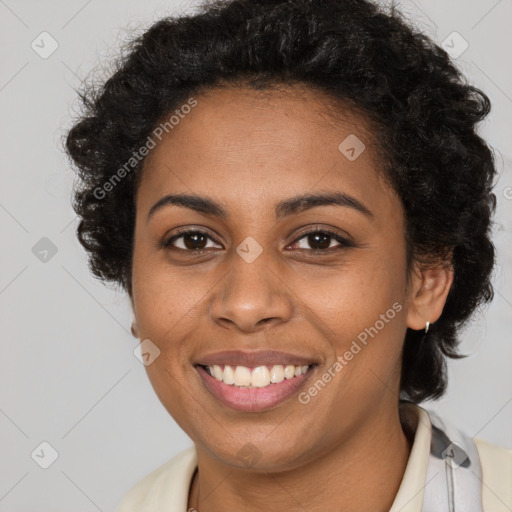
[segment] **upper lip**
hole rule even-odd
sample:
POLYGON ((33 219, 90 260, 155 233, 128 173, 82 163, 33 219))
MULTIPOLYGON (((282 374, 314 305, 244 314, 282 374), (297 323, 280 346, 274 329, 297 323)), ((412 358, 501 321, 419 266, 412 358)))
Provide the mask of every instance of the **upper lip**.
POLYGON ((194 364, 206 366, 220 365, 241 366, 251 367, 277 365, 279 364, 284 366, 288 365, 301 366, 315 364, 314 358, 279 351, 271 350, 258 351, 250 352, 238 350, 229 350, 208 354, 198 358, 194 364))

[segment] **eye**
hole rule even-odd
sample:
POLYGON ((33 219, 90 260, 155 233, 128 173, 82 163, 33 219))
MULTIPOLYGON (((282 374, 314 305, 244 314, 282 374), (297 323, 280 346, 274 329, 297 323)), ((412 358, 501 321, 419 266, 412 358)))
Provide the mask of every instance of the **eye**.
POLYGON ((208 246, 208 240, 217 243, 207 232, 199 230, 182 230, 177 234, 165 240, 161 245, 165 248, 172 248, 199 253, 206 249, 211 248, 212 245, 208 246))
POLYGON ((295 241, 292 245, 299 244, 299 249, 305 249, 314 252, 331 252, 332 249, 337 250, 346 247, 353 247, 354 245, 348 240, 337 233, 323 229, 316 229, 302 234, 302 236, 295 241), (332 246, 332 242, 338 242, 338 245, 332 246))
MULTIPOLYGON (((355 246, 348 240, 337 233, 323 229, 316 229, 304 233, 289 246, 290 247, 317 253, 329 253, 333 250, 338 250, 347 247, 355 246), (298 248, 293 246, 298 244, 298 248), (338 245, 332 245, 333 242, 338 245)), ((206 231, 198 230, 184 229, 166 240, 162 243, 162 247, 168 249, 176 249, 189 252, 200 253, 204 252, 208 249, 215 248, 214 246, 208 245, 209 241, 219 245, 206 231)))

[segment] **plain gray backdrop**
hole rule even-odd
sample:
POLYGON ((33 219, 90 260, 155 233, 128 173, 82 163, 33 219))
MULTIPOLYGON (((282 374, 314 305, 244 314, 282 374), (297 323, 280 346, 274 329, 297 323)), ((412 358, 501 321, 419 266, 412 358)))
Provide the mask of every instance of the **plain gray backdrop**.
MULTIPOLYGON (((131 311, 126 296, 102 285, 89 274, 86 256, 75 237, 76 219, 69 200, 74 176, 62 151, 61 140, 77 109, 75 89, 96 65, 114 57, 121 41, 144 29, 161 16, 191 11, 196 3, 158 0, 47 0, 0 0, 0 61, 1 157, 0 221, 2 236, 2 262, 0 268, 0 303, 2 322, 0 420, 1 455, 0 482, 0 511, 73 511, 77 512, 112 511, 133 483, 192 443, 159 402, 147 378, 145 368, 133 354, 138 342, 130 335, 131 311)), ((512 74, 510 65, 512 0, 402 0, 401 8, 419 28, 440 44, 447 40, 458 53, 456 63, 470 81, 489 95, 494 109, 479 131, 494 149, 500 178, 496 188, 498 203, 494 240, 499 257, 494 282, 496 294, 493 303, 478 314, 464 334, 461 351, 472 355, 464 359, 450 362, 450 383, 447 395, 438 402, 424 404, 473 435, 512 449, 512 188, 511 163, 512 74)))

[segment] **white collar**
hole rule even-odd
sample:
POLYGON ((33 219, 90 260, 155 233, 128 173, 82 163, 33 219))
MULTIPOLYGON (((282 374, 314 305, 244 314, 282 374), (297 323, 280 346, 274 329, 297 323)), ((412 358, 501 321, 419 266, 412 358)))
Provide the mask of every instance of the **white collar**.
POLYGON ((424 491, 427 484, 426 479, 428 461, 430 452, 432 432, 432 426, 428 412, 416 404, 400 404, 401 419, 407 428, 414 432, 414 439, 409 457, 401 483, 392 506, 389 512, 421 512, 423 503, 424 491))

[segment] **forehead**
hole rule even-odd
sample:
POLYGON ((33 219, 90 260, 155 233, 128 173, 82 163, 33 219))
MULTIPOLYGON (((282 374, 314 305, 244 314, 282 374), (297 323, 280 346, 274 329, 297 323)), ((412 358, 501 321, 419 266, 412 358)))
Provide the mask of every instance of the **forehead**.
POLYGON ((224 202, 261 208, 263 200, 275 203, 280 199, 320 188, 336 190, 351 194, 375 205, 397 200, 379 175, 380 163, 376 157, 375 144, 366 119, 347 108, 343 109, 329 98, 313 89, 289 86, 274 90, 260 90, 232 87, 213 89, 194 96, 195 106, 174 119, 173 127, 164 134, 146 158, 137 198, 138 207, 147 210, 163 195, 174 192, 204 194, 224 202))

